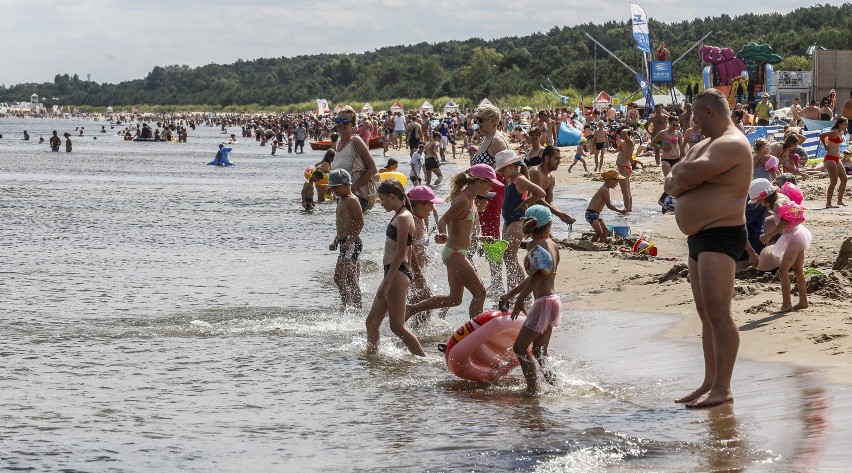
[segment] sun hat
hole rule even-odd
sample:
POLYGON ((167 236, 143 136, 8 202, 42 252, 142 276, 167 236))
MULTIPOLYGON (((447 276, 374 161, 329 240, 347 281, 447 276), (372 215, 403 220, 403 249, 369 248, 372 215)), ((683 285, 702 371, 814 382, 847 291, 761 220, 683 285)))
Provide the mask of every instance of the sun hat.
POLYGON ((775 188, 769 180, 764 178, 756 178, 750 184, 748 193, 749 199, 749 203, 754 204, 759 200, 767 197, 775 193, 775 188))
POLYGON ((489 180, 491 183, 500 187, 504 187, 504 185, 501 181, 497 179, 495 171, 492 167, 483 163, 479 163, 481 164, 476 164, 470 167, 467 172, 469 175, 477 178, 489 180))
POLYGON ((495 157, 495 169, 499 170, 511 164, 521 161, 522 158, 513 150, 504 150, 497 153, 495 157))
POLYGON ((410 201, 415 202, 420 202, 443 203, 445 199, 442 199, 436 196, 431 188, 427 186, 414 186, 408 193, 408 197, 410 201))
POLYGON ((602 173, 601 176, 604 181, 615 178, 613 179, 621 180, 625 179, 625 176, 621 175, 617 170, 613 169, 608 169, 608 170, 602 173))
POLYGON ((336 169, 331 171, 330 172, 328 178, 329 182, 327 187, 333 187, 345 184, 351 184, 352 182, 350 174, 344 169, 336 169))
POLYGON ((546 225, 551 222, 552 216, 550 209, 542 205, 534 205, 525 210, 524 218, 528 218, 535 219, 537 223, 537 227, 542 227, 546 225))
POLYGON ((486 194, 480 195, 476 195, 475 198, 478 199, 491 200, 495 195, 496 197, 496 192, 490 191, 492 192, 487 192, 486 194))

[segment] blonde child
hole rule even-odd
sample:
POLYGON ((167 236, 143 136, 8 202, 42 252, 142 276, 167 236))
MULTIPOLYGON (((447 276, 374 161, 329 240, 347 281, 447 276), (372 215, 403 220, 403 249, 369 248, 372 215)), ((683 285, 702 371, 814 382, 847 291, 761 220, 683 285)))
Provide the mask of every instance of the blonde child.
POLYGON ((314 202, 315 188, 317 183, 324 178, 323 172, 319 170, 315 170, 311 175, 310 179, 304 184, 301 193, 303 207, 307 213, 312 213, 316 205, 315 200, 314 202))
POLYGON ((627 213, 626 209, 618 209, 611 203, 610 194, 610 190, 615 188, 620 180, 626 178, 613 169, 610 169, 602 173, 603 184, 592 197, 585 213, 585 219, 592 227, 595 233, 591 240, 593 242, 602 242, 607 240, 608 236, 607 226, 601 218, 600 213, 604 207, 608 208, 623 215, 627 213))
POLYGON ((506 184, 502 210, 504 225, 502 234, 509 245, 504 255, 504 260, 507 270, 507 285, 512 288, 524 278, 518 259, 518 252, 523 239, 522 220, 525 210, 537 202, 544 202, 546 194, 542 188, 528 179, 526 167, 521 161, 521 157, 513 150, 504 150, 497 153, 495 157, 495 167, 498 174, 502 175, 506 184))
POLYGON ((574 160, 570 166, 569 165, 568 172, 570 173, 572 168, 580 161, 583 165, 584 171, 588 173, 587 164, 583 158, 587 156, 586 146, 587 140, 586 138, 581 138, 580 142, 577 146, 574 158, 574 160))
POLYGON ((439 308, 461 305, 464 288, 468 289, 473 296, 469 308, 469 316, 473 318, 482 312, 486 295, 486 290, 467 257, 470 247, 476 213, 474 201, 475 195, 483 195, 491 190, 492 185, 503 186, 502 182, 497 179, 493 168, 485 164, 476 164, 463 173, 456 174, 451 180, 451 191, 447 201, 451 202, 451 206, 437 222, 438 235, 434 238, 437 244, 445 244, 441 257, 446 267, 450 294, 445 296, 434 296, 407 307, 406 320, 419 312, 439 308))
POLYGON ((380 328, 384 317, 388 315, 391 331, 400 338, 412 354, 419 356, 426 356, 417 337, 405 327, 405 305, 409 287, 414 277, 409 263, 410 257, 410 249, 414 241, 415 219, 411 211, 411 205, 400 182, 395 179, 387 179, 378 186, 377 191, 382 207, 388 212, 395 212, 387 227, 383 258, 384 276, 378 288, 366 321, 367 339, 367 353, 375 353, 378 349, 380 338, 380 328))
POLYGON ((352 177, 345 169, 334 169, 329 174, 329 182, 328 186, 338 198, 336 214, 336 234, 334 240, 328 248, 332 251, 339 250, 339 255, 335 269, 334 280, 340 292, 344 308, 352 306, 360 309, 362 296, 360 288, 359 275, 360 268, 358 258, 363 247, 359 236, 364 224, 363 212, 358 197, 351 192, 352 177))
POLYGON ((809 246, 812 239, 812 233, 801 223, 805 221, 804 208, 783 193, 767 179, 759 178, 753 180, 749 189, 749 203, 762 205, 769 208, 773 212, 776 223, 774 227, 768 230, 760 237, 760 241, 767 245, 776 235, 782 234, 774 245, 769 245, 761 251, 758 260, 758 269, 765 271, 778 267, 782 293, 782 305, 779 312, 808 308, 807 289, 803 267, 805 251, 809 246), (791 285, 789 274, 791 267, 795 275, 799 300, 794 307, 791 302, 791 285))
POLYGON ((532 237, 524 263, 528 275, 523 281, 500 298, 499 305, 504 306, 515 297, 511 318, 516 319, 521 312, 526 312, 527 316, 513 346, 513 351, 518 357, 526 381, 528 393, 535 393, 538 389, 535 363, 529 356, 530 345, 532 345, 532 353, 541 366, 546 382, 553 383, 554 379, 552 374, 544 369, 544 359, 547 355, 549 343, 553 328, 559 326, 561 319, 561 299, 555 292, 555 277, 560 259, 557 245, 552 241, 550 233, 552 217, 550 209, 541 205, 535 205, 526 210, 523 221, 523 232, 532 237), (528 313, 524 309, 524 302, 531 293, 535 299, 528 313))

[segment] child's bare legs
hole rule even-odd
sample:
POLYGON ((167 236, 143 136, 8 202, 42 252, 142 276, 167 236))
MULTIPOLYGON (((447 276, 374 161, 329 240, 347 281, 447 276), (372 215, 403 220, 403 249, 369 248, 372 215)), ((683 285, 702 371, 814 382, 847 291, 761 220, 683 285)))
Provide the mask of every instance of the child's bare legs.
POLYGON ((377 294, 374 300, 366 321, 367 335, 367 353, 376 353, 379 346, 381 324, 386 314, 388 314, 391 331, 400 338, 412 354, 419 356, 426 356, 416 336, 405 327, 405 305, 409 284, 408 277, 398 270, 390 285, 386 299, 377 294))
POLYGON ((507 278, 507 287, 510 289, 515 288, 524 278, 522 269, 518 261, 518 253, 523 236, 523 231, 521 222, 513 222, 504 228, 503 233, 504 237, 508 242, 508 247, 504 254, 504 262, 506 266, 507 278))
POLYGON ((794 310, 807 308, 809 304, 807 296, 807 284, 805 280, 803 265, 804 259, 804 251, 800 251, 793 265, 794 274, 795 274, 799 302, 794 306, 794 310))
POLYGON ((779 269, 779 277, 782 293, 782 305, 780 311, 783 312, 793 310, 791 299, 791 282, 789 276, 789 270, 795 266, 797 288, 800 300, 796 308, 804 308, 808 307, 806 291, 807 289, 804 279, 803 266, 804 250, 797 250, 788 248, 783 255, 779 269), (799 306, 804 302, 804 307, 799 306))
POLYGON ((338 258, 335 274, 335 281, 341 294, 342 300, 345 307, 352 306, 360 309, 362 305, 362 297, 359 280, 359 261, 346 258, 338 258))
POLYGON ((568 172, 570 173, 572 169, 577 162, 577 160, 574 160, 570 166, 569 165, 568 172))
POLYGON ((552 332, 552 327, 548 327, 548 329, 534 340, 532 353, 538 362, 545 380, 548 384, 555 385, 555 377, 553 373, 544 367, 544 360, 547 356, 549 342, 552 332))
POLYGON ((432 176, 432 171, 424 167, 424 171, 425 175, 426 183, 427 186, 431 184, 432 176))
MULTIPOLYGON (((580 158, 582 159, 576 160, 575 161, 574 165, 578 161, 582 162, 583 166, 585 172, 588 173, 587 164, 585 160, 585 159, 580 158)), ((573 164, 572 165, 573 167, 573 164)))
POLYGON ((446 262, 450 294, 445 296, 433 296, 415 304, 406 306, 405 321, 420 312, 440 308, 457 306, 461 304, 464 288, 468 289, 473 296, 469 309, 470 319, 482 313, 486 295, 486 290, 473 267, 464 254, 454 254, 449 256, 446 262))
POLYGON ((441 168, 435 168, 433 171, 437 177, 435 184, 437 185, 442 181, 443 177, 442 173, 440 169, 441 168))
POLYGON ((530 346, 541 335, 527 327, 522 327, 519 332, 513 347, 514 352, 518 358, 523 373, 527 384, 527 390, 530 394, 538 392, 537 379, 535 364, 530 356, 529 351, 530 346))
POLYGON ((592 227, 595 233, 591 240, 593 242, 602 242, 607 240, 608 234, 608 230, 603 220, 599 219, 592 222, 592 227))

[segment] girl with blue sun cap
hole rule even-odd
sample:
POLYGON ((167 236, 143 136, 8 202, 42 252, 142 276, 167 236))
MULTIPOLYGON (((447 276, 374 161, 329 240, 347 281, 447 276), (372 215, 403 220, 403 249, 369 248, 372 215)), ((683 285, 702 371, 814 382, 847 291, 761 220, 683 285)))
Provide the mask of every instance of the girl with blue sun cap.
POLYGON ((533 239, 527 246, 528 252, 524 260, 524 266, 528 275, 521 283, 500 298, 500 306, 508 306, 510 299, 515 298, 511 318, 515 320, 521 312, 526 312, 526 319, 513 346, 513 351, 517 355, 527 383, 527 389, 531 394, 538 391, 535 362, 529 357, 529 349, 532 344, 532 353, 541 367, 546 381, 552 384, 555 376, 544 368, 544 360, 553 328, 559 326, 561 318, 561 300, 555 292, 555 279, 559 258, 558 248, 551 238, 550 234, 552 215, 550 209, 541 205, 533 205, 526 210, 523 219, 523 232, 533 239), (524 302, 531 293, 534 297, 534 303, 527 313, 524 309, 524 302))

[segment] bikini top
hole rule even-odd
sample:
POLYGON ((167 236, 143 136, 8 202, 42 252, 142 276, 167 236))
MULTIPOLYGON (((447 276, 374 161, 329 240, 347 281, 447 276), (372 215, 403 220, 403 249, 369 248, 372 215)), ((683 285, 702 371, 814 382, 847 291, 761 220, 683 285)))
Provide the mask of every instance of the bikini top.
POLYGON ((672 144, 677 144, 679 141, 681 137, 680 133, 676 133, 678 134, 673 138, 671 138, 664 136, 663 137, 664 140, 672 144))
MULTIPOLYGON (((401 212, 404 208, 404 207, 398 211, 391 220, 391 223, 388 224, 386 230, 386 237, 396 242, 398 237, 398 231, 397 227, 393 226, 392 222, 401 212)), ((406 246, 411 246, 414 241, 413 236, 409 233, 407 237, 406 246)))
POLYGON ((554 258, 546 249, 539 245, 537 245, 530 250, 524 259, 524 267, 530 276, 541 270, 545 275, 555 274, 554 269, 554 258))
POLYGON ((835 143, 839 144, 843 142, 843 138, 839 136, 835 137, 827 137, 827 140, 831 141, 834 143, 835 143))
POLYGON ((475 218, 476 214, 475 207, 475 202, 468 210, 467 214, 461 218, 458 218, 454 220, 463 221, 469 221, 473 222, 475 218))

